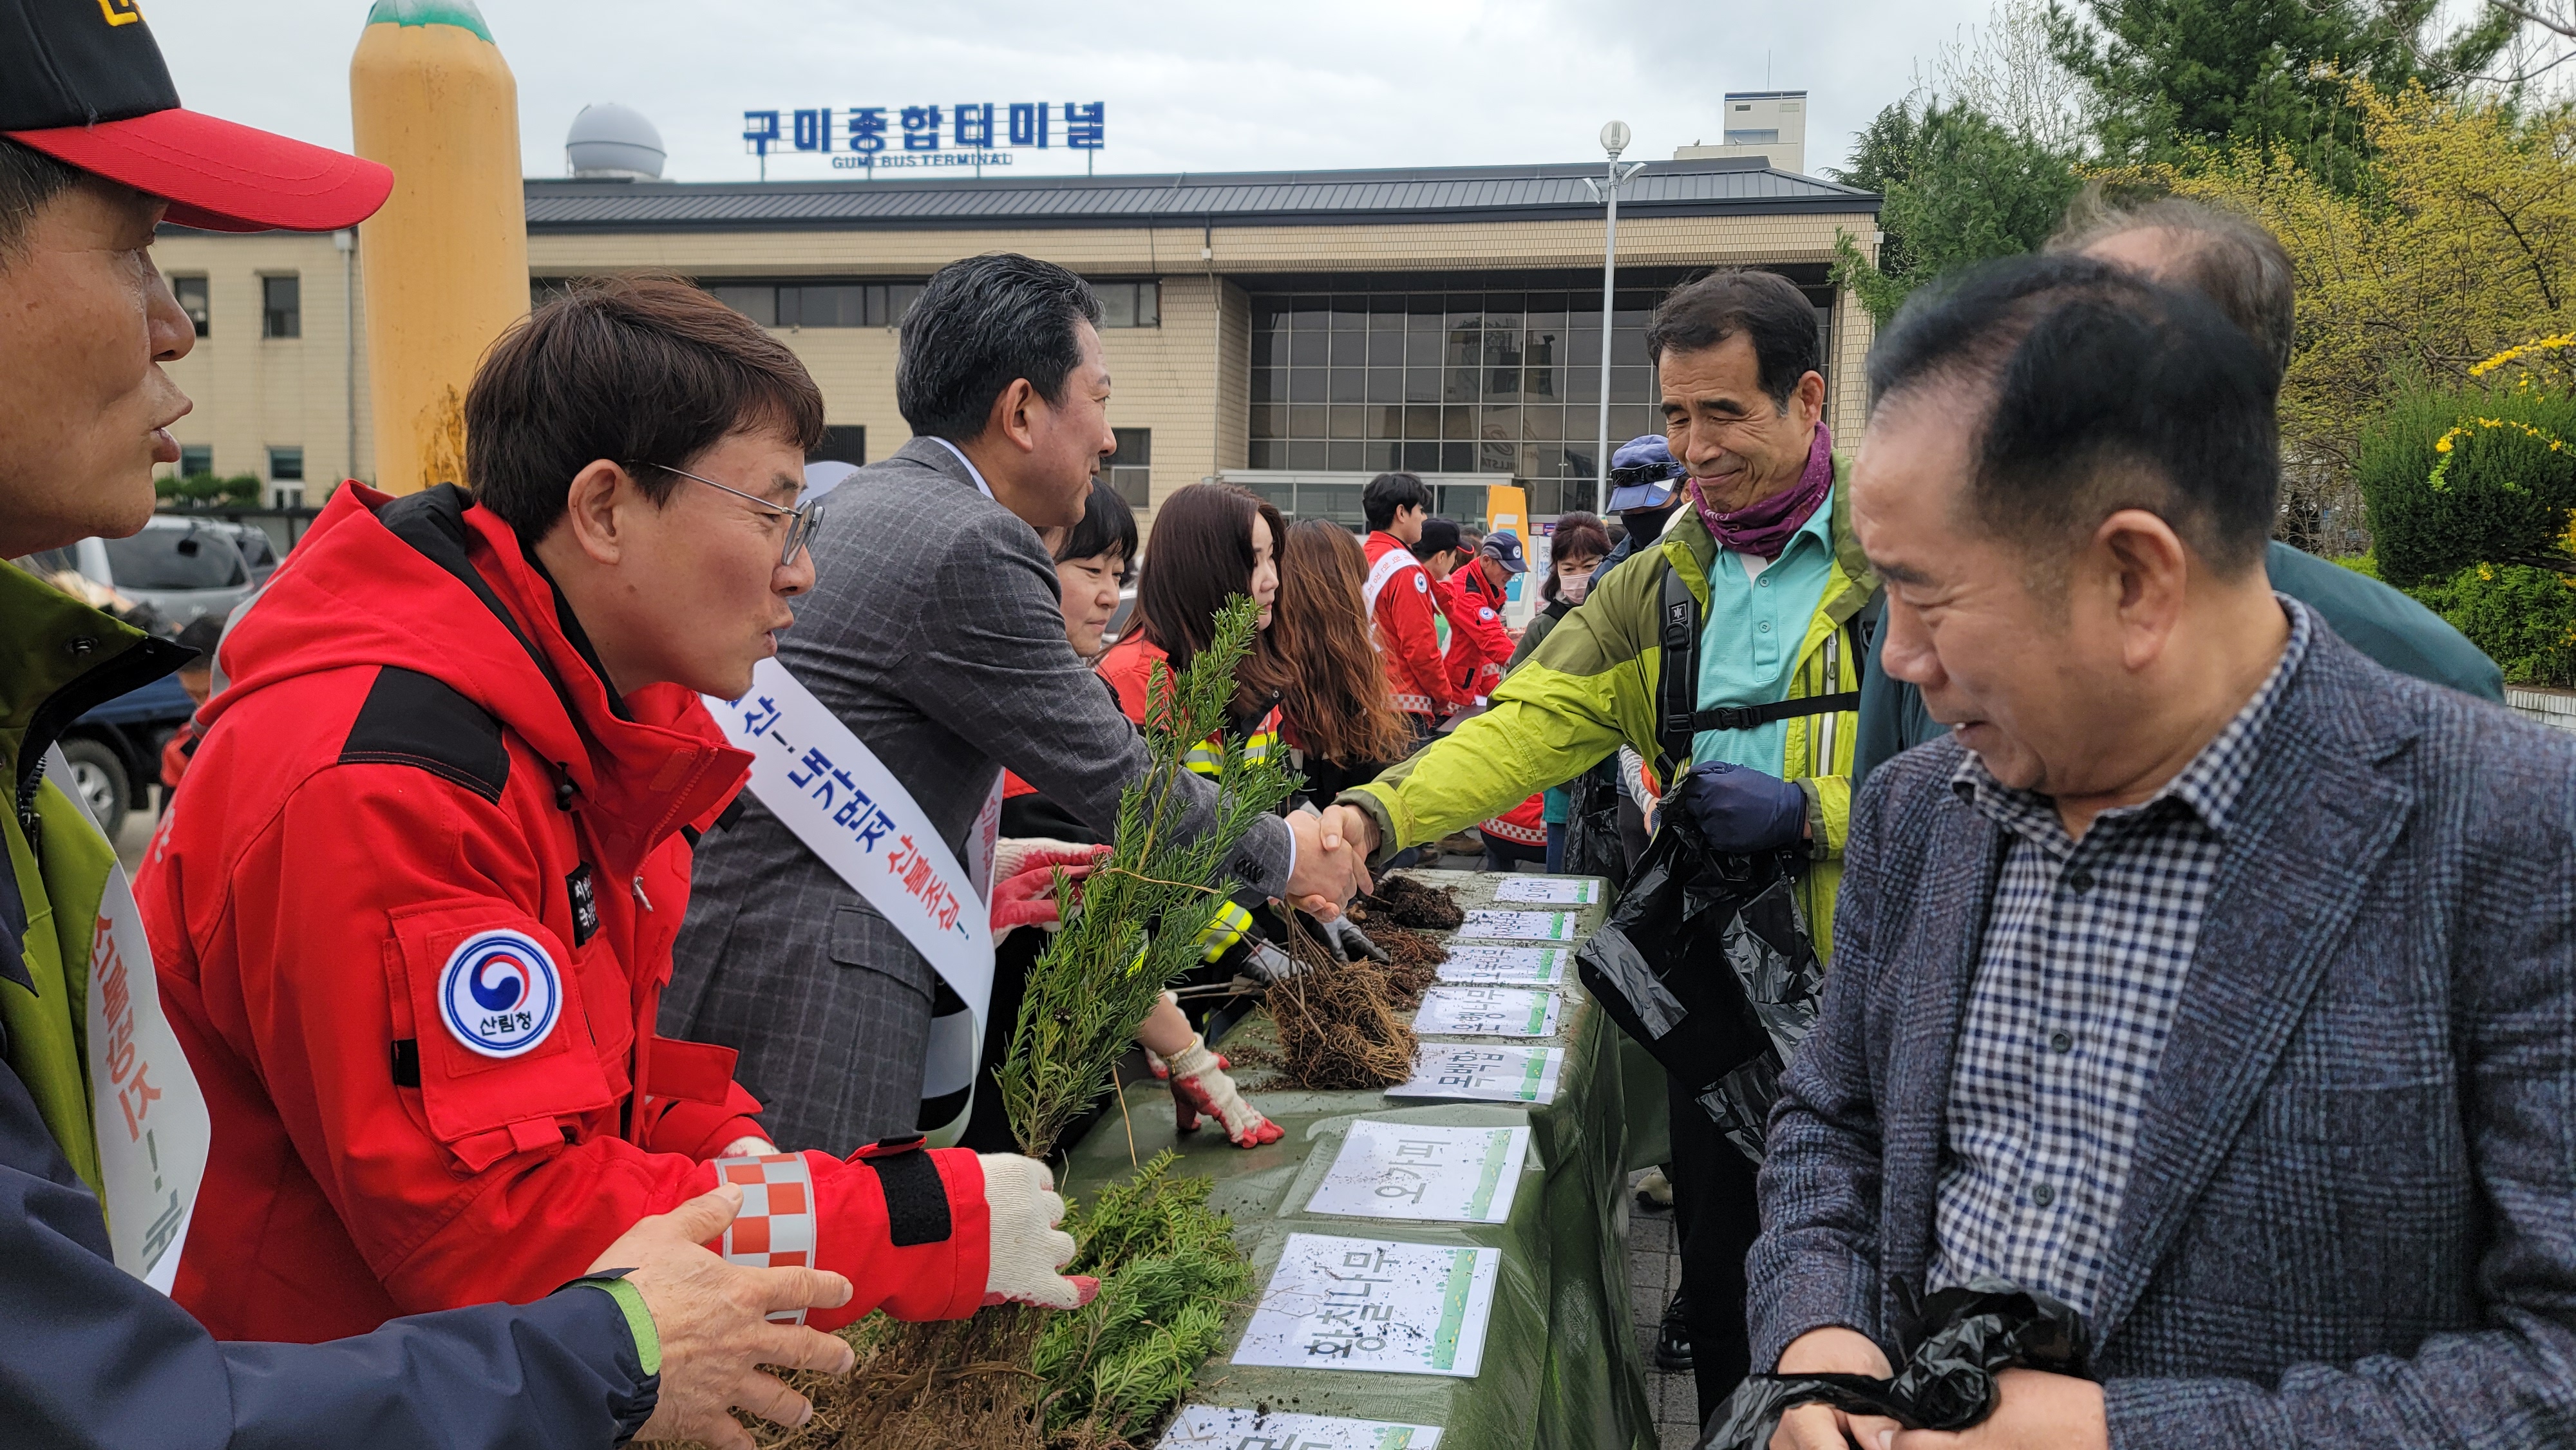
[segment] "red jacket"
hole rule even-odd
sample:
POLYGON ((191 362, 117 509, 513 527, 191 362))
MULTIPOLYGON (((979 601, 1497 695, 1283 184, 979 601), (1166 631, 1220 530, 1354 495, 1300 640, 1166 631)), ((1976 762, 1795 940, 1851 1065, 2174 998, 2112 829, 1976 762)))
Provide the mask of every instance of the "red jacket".
MULTIPOLYGON (((737 791, 749 765, 680 686, 640 689, 619 707, 507 526, 448 487, 397 501, 352 483, 341 490, 225 645, 233 682, 206 708, 203 739, 136 884, 169 1015, 209 1100, 214 1144, 174 1295, 220 1338, 316 1341, 367 1331, 399 1315, 496 1300, 531 1301, 578 1274, 629 1225, 714 1186, 707 1158, 758 1127, 727 1050, 651 1037, 687 900, 691 823, 705 824, 737 791), (507 1023, 511 1001, 552 1004, 551 1026, 475 1046, 466 991, 507 1023)), ((805 1154, 816 1187, 816 1261, 857 1285, 854 1301, 811 1322, 834 1328, 881 1306, 905 1318, 961 1317, 979 1305, 987 1279, 988 1235, 980 1169, 970 1152, 912 1153, 865 1162, 805 1154), (902 1213, 908 1247, 891 1246, 888 1192, 902 1213)))
POLYGON ((1514 643, 1502 619, 1505 601, 1502 590, 1489 583, 1478 560, 1472 558, 1440 586, 1442 608, 1453 626, 1444 659, 1444 670, 1452 685, 1473 700, 1488 696, 1500 682, 1504 667, 1514 651, 1514 643))
POLYGON ((1397 710, 1435 718, 1472 701, 1449 679, 1437 633, 1432 581, 1403 542, 1380 530, 1369 534, 1365 546, 1372 578, 1379 581, 1371 606, 1372 637, 1384 661, 1397 710))

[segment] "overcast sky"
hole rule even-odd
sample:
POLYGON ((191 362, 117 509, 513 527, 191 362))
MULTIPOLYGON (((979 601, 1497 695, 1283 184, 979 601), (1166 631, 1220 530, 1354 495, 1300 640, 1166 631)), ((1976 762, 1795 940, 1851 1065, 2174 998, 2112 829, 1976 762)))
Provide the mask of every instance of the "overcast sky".
MULTIPOLYGON (((874 0, 481 0, 481 9, 518 80, 524 172, 561 176, 565 127, 586 102, 615 100, 642 110, 662 129, 672 180, 750 179, 757 165, 739 139, 744 109, 1028 101, 1106 101, 1108 146, 1097 159, 1103 173, 1597 161, 1599 126, 1615 116, 1635 131, 1629 159, 1667 159, 1676 146, 1718 138, 1725 90, 1804 89, 1810 92, 1809 171, 1841 163, 1854 130, 1909 89, 1916 64, 1986 14, 1988 0, 1844 0, 1828 7, 1676 0, 1307 0, 1257 7, 1119 0, 1026 0, 893 4, 874 0)), ((334 146, 349 144, 347 68, 368 0, 154 0, 147 12, 189 107, 334 146)), ((771 178, 834 176, 820 157, 773 158, 771 178)), ((1019 170, 1080 170, 1080 162, 1057 152, 1019 170)))

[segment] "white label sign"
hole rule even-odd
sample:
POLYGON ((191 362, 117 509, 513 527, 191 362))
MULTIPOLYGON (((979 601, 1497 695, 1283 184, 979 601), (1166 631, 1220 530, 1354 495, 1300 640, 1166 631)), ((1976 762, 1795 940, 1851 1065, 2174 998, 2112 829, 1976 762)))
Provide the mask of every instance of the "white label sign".
POLYGON ((1483 944, 1451 945, 1448 958, 1437 968, 1438 981, 1456 983, 1487 983, 1550 986, 1562 983, 1571 954, 1566 948, 1483 944))
POLYGON ((1530 1131, 1525 1127, 1466 1127, 1363 1120, 1353 1123, 1336 1158, 1306 1209, 1311 1213, 1371 1218, 1499 1224, 1508 1220, 1527 1152, 1530 1131))
POLYGON ((1600 902, 1603 882, 1596 878, 1570 878, 1517 874, 1509 877, 1496 888, 1496 901, 1503 902, 1554 905, 1591 905, 1600 902))
POLYGON ((1554 993, 1542 990, 1506 987, 1437 986, 1427 990, 1413 1024, 1416 1033, 1427 1036, 1486 1036, 1544 1038, 1555 1035, 1560 998, 1554 993))
POLYGON ((1479 909, 1467 911, 1457 935, 1460 939, 1490 939, 1560 943, 1571 943, 1576 935, 1576 914, 1565 912, 1523 911, 1479 909))
POLYGON ((1442 1431, 1437 1427, 1240 1408, 1191 1405, 1181 1408, 1156 1450, 1436 1450, 1442 1431))
POLYGON ((1551 1104, 1557 1092, 1563 1059, 1563 1048, 1424 1042, 1418 1047, 1412 1079, 1385 1090, 1388 1097, 1490 1101, 1537 1105, 1551 1104))
POLYGON ((1495 1248, 1460 1248, 1298 1233, 1291 1235, 1232 1360, 1236 1364, 1474 1377, 1478 1372, 1501 1254, 1495 1248))

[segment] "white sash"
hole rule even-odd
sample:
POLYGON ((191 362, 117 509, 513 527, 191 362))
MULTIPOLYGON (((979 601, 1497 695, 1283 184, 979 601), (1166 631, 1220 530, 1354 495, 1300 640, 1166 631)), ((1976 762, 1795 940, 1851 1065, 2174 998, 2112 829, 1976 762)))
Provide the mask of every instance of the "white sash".
MULTIPOLYGON (((167 1295, 172 1286, 209 1156, 210 1113, 160 1004, 150 948, 123 865, 111 860, 87 966, 86 1038, 94 1137, 100 1161, 110 1242, 116 1266, 167 1295)), ((45 756, 46 775, 75 803, 82 801, 66 761, 56 747, 45 756)))
POLYGON ((1374 628, 1375 606, 1383 588, 1407 568, 1420 569, 1419 563, 1406 548, 1399 546, 1382 555, 1372 566, 1364 584, 1364 606, 1372 624, 1372 643, 1378 643, 1374 628))
MULTIPOLYGON (((748 788, 809 850, 901 932, 968 1009, 933 1021, 924 1068, 924 1100, 971 1089, 982 1048, 995 959, 987 902, 999 819, 1000 779, 976 820, 972 871, 960 864, 909 792, 856 736, 773 657, 757 664, 750 692, 734 702, 703 697, 731 744, 754 755, 748 788)), ((942 1133, 963 1130, 962 1116, 942 1133)))

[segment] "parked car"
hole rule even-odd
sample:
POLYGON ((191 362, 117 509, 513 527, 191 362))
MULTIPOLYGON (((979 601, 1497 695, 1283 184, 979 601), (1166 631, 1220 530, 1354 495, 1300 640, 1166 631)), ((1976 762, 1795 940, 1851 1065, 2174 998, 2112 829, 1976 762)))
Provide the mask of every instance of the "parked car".
POLYGON ((201 615, 227 616, 277 566, 267 535, 253 525, 170 514, 154 514, 139 533, 124 539, 85 539, 66 548, 43 551, 19 562, 44 577, 69 569, 150 608, 173 632, 201 615))
POLYGON ((131 810, 143 807, 150 800, 149 789, 160 780, 160 753, 169 736, 191 717, 195 705, 175 676, 165 677, 100 705, 74 720, 59 739, 81 797, 113 842, 131 810))

